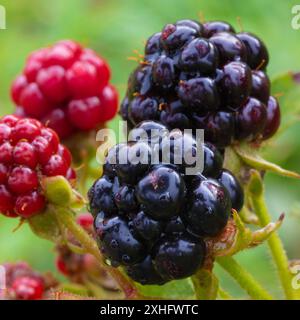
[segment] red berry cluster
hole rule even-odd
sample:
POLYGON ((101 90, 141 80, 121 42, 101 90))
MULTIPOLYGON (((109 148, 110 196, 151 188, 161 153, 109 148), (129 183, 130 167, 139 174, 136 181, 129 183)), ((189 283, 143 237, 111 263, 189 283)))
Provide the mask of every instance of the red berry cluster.
POLYGON ((13 100, 17 106, 17 115, 35 118, 47 124, 58 133, 61 138, 66 138, 75 132, 80 131, 87 131, 95 129, 101 124, 113 118, 117 111, 118 101, 118 97, 116 89, 109 83, 110 75, 110 70, 108 64, 91 49, 82 48, 78 43, 68 40, 57 42, 51 47, 43 48, 32 53, 28 58, 23 73, 16 78, 11 87, 11 95, 13 100))
POLYGON ((38 300, 42 299, 43 294, 44 290, 44 287, 42 279, 35 277, 24 276, 24 277, 17 278, 14 282, 12 286, 12 289, 15 294, 16 299, 21 300, 38 300))
POLYGON ((7 115, 0 119, 0 212, 5 215, 11 217, 15 217, 19 216, 27 218, 43 210, 45 206, 46 202, 45 198, 41 190, 41 177, 64 176, 71 181, 75 179, 76 175, 71 166, 72 157, 68 149, 61 144, 58 135, 51 129, 44 126, 38 121, 34 119, 21 119, 13 115, 7 115))
POLYGON ((25 300, 38 300, 42 299, 46 289, 47 285, 41 275, 33 271, 27 263, 19 262, 15 264, 6 264, 4 265, 6 272, 6 288, 7 286, 6 295, 4 292, 4 296, 0 296, 0 298, 10 299, 25 300))

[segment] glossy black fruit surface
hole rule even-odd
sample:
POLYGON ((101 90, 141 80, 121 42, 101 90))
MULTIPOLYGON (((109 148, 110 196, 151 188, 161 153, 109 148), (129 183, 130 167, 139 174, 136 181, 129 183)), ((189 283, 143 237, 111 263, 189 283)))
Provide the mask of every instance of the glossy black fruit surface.
POLYGON ((146 43, 144 59, 134 72, 129 76, 127 93, 121 106, 120 114, 130 127, 137 125, 142 121, 151 120, 159 121, 169 129, 205 129, 205 141, 213 143, 219 148, 223 148, 239 141, 260 142, 272 136, 277 129, 277 125, 280 121, 280 111, 273 115, 272 130, 263 128, 267 125, 263 120, 263 115, 253 114, 259 112, 257 107, 245 107, 248 101, 255 99, 266 106, 271 98, 270 93, 270 83, 266 71, 269 60, 269 55, 266 47, 262 40, 255 35, 245 32, 237 33, 229 23, 222 21, 209 21, 202 24, 193 20, 181 20, 174 23, 168 24, 159 32, 150 37, 146 43), (244 126, 246 122, 256 128, 251 133, 248 128, 240 134, 239 130, 244 126), (250 112, 251 116, 245 115, 250 112))
POLYGON ((260 69, 264 70, 269 61, 269 55, 266 47, 262 40, 260 39, 256 36, 250 33, 244 32, 237 34, 237 36, 244 44, 246 48, 247 54, 247 62, 250 67, 251 68, 255 70, 260 69))
POLYGON ((222 21, 212 21, 204 23, 204 31, 205 37, 209 38, 213 35, 220 32, 226 32, 235 33, 234 27, 229 24, 229 23, 222 21))
POLYGON ((117 210, 116 203, 115 205, 113 191, 114 193, 114 181, 110 180, 107 176, 103 176, 102 178, 96 181, 91 189, 90 188, 89 195, 90 200, 91 198, 90 206, 90 210, 91 212, 94 216, 98 214, 98 212, 103 211, 107 213, 112 214, 116 212, 117 210))
POLYGON ((185 278, 190 276, 194 274, 203 264, 205 257, 205 245, 202 239, 196 240, 186 235, 180 236, 173 236, 162 238, 160 242, 157 243, 156 248, 154 248, 155 253, 154 266, 163 277, 164 278, 169 280, 185 278))
POLYGON ((249 98, 247 102, 244 105, 239 111, 236 116, 236 124, 237 128, 236 133, 236 137, 240 139, 245 139, 252 140, 258 137, 262 134, 267 122, 267 110, 265 104, 258 100, 254 98, 249 98))
POLYGON ((169 167, 161 165, 161 166, 155 168, 149 172, 147 176, 140 180, 137 186, 136 191, 137 198, 144 208, 145 212, 154 218, 161 220, 170 218, 177 215, 180 211, 182 207, 184 198, 185 198, 186 189, 184 181, 178 172, 169 167))
POLYGON ((101 212, 96 218, 95 224, 96 232, 98 236, 103 254, 108 257, 113 265, 132 265, 139 262, 145 258, 146 252, 144 245, 135 237, 129 227, 127 222, 123 219, 117 216, 110 218, 103 217, 101 212))
POLYGON ((265 72, 259 71, 252 71, 252 83, 251 96, 257 99, 266 104, 267 104, 270 96, 270 81, 268 77, 265 72))
POLYGON ((252 82, 252 77, 251 70, 245 63, 239 62, 230 62, 224 66, 223 71, 223 76, 220 84, 224 100, 223 100, 225 104, 233 109, 238 109, 240 105, 246 101, 249 96, 251 90, 252 82))
POLYGON ((152 256, 147 256, 143 261, 137 264, 131 266, 125 267, 126 272, 130 278, 137 282, 141 283, 143 285, 161 285, 167 282, 167 280, 163 279, 154 267, 151 257, 152 256))
POLYGON ((135 140, 114 146, 108 153, 105 162, 103 176, 95 182, 89 193, 90 207, 95 219, 94 224, 100 250, 112 266, 123 266, 129 277, 142 284, 163 284, 174 279, 179 279, 191 276, 203 266, 206 255, 205 238, 218 235, 226 225, 233 209, 239 211, 243 204, 243 193, 236 179, 229 171, 223 170, 223 155, 214 145, 197 141, 197 137, 190 132, 182 132, 176 128, 169 133, 163 124, 147 120, 139 124, 130 135, 135 140), (202 159, 201 171, 187 155, 194 156, 195 161, 202 159), (149 135, 154 129, 157 133, 149 139, 149 135), (156 161, 147 163, 142 160, 154 160, 156 161), (124 155, 129 162, 124 164, 124 155))
POLYGON ((160 236, 163 229, 163 223, 159 221, 153 219, 142 211, 141 211, 135 216, 134 216, 132 220, 134 229, 139 233, 139 236, 147 241, 152 242, 157 240, 160 236))
POLYGON ((279 105, 277 99, 271 96, 268 101, 267 106, 267 118, 266 123, 263 134, 264 139, 267 139, 271 137, 275 134, 279 127, 281 118, 279 105))
POLYGON ((236 210, 236 211, 240 211, 242 209, 244 201, 244 192, 242 188, 242 187, 237 179, 230 171, 223 169, 220 174, 218 178, 218 181, 225 187, 229 194, 231 200, 232 208, 236 210))
POLYGON ((187 213, 184 218, 189 226, 189 230, 194 234, 198 236, 216 236, 225 226, 228 220, 232 206, 230 197, 228 191, 219 183, 216 180, 209 179, 202 181, 192 190, 191 190, 189 195, 190 205, 187 213))

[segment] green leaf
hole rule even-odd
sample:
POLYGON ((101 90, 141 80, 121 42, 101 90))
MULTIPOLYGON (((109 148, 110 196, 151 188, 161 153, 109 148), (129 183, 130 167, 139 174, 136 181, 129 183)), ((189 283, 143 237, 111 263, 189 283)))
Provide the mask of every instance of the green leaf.
POLYGON ((279 99, 280 100, 284 99, 282 97, 286 96, 286 95, 296 83, 294 80, 293 73, 291 72, 287 72, 282 74, 281 74, 276 77, 272 79, 272 84, 271 86, 273 95, 280 94, 279 99))
POLYGON ((245 144, 240 144, 242 145, 235 146, 234 149, 235 151, 246 165, 247 165, 258 170, 268 171, 276 173, 283 176, 300 179, 300 174, 299 174, 295 172, 284 169, 277 165, 264 159, 258 154, 258 150, 250 146, 245 144))

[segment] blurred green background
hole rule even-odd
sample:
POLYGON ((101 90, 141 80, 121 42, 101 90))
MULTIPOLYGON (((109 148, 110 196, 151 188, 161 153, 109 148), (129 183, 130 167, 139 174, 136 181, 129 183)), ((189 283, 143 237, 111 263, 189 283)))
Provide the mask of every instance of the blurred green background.
MULTIPOLYGON (((0 115, 12 112, 13 108, 9 95, 10 83, 22 68, 26 57, 31 51, 64 38, 74 39, 94 49, 109 61, 112 69, 113 82, 119 90, 122 98, 125 88, 128 75, 136 63, 127 60, 134 49, 143 51, 143 42, 153 33, 161 29, 164 24, 184 18, 198 19, 201 11, 206 20, 217 19, 227 20, 239 29, 236 17, 240 17, 244 30, 253 32, 262 37, 268 46, 271 58, 268 71, 271 78, 283 72, 300 70, 300 31, 291 29, 291 8, 297 1, 277 0, 250 0, 246 2, 238 0, 153 0, 149 1, 137 0, 56 0, 49 1, 31 0, 7 0, 0 3, 6 7, 7 23, 7 30, 0 30, 0 71, 0 115)), ((300 198, 300 182, 278 177, 268 174, 266 180, 268 204, 275 220, 282 211, 288 214, 280 231, 290 258, 300 258, 300 214, 298 202, 300 198)), ((11 232, 17 225, 19 221, 0 218, 0 263, 7 261, 27 260, 38 270, 55 270, 54 263, 53 246, 46 241, 40 240, 31 233, 26 225, 16 232, 11 232)), ((300 122, 282 134, 277 142, 272 144, 267 154, 269 158, 288 168, 300 171, 300 122)), ((246 267, 275 294, 280 298, 280 288, 271 265, 267 249, 265 245, 237 255, 237 259, 246 267)), ((238 288, 218 267, 216 272, 220 275, 222 286, 236 296, 243 297, 238 288)), ((118 118, 109 125, 117 130, 118 118)))

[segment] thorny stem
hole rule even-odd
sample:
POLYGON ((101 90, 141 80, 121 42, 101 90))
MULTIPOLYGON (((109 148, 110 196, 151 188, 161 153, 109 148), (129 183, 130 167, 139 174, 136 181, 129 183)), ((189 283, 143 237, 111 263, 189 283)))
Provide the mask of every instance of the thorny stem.
POLYGON ((107 270, 108 272, 114 279, 125 294, 126 299, 142 299, 143 297, 138 291, 133 282, 123 275, 121 271, 117 269, 108 266, 104 263, 103 258, 95 241, 82 227, 77 224, 74 218, 73 212, 69 209, 64 207, 56 207, 55 213, 57 218, 73 235, 86 250, 89 253, 95 257, 101 266, 107 270))
MULTIPOLYGON (((278 234, 279 233, 273 233, 268 240, 268 244, 273 258, 276 265, 278 274, 287 299, 292 300, 296 299, 296 293, 292 286, 292 275, 289 270, 289 262, 282 242, 278 234)), ((263 191, 261 194, 252 196, 252 204, 255 211, 259 219, 260 225, 263 227, 267 225, 271 221, 271 217, 268 211, 265 201, 263 191)))
POLYGON ((273 300, 274 298, 254 279, 252 275, 248 272, 230 256, 226 256, 222 257, 218 257, 216 261, 229 273, 244 290, 246 290, 250 297, 256 300, 273 300))

